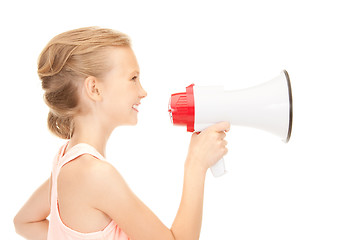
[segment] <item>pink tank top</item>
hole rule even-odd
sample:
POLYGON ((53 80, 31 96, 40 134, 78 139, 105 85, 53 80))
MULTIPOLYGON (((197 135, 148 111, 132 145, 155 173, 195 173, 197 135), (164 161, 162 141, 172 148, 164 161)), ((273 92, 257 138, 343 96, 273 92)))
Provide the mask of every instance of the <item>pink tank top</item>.
POLYGON ((130 240, 127 236, 118 226, 113 220, 101 231, 94 232, 88 233, 81 233, 71 229, 65 225, 62 221, 60 217, 58 206, 57 195, 57 179, 61 168, 67 163, 84 154, 89 154, 101 160, 105 160, 103 156, 94 148, 88 144, 82 143, 78 144, 73 147, 65 154, 64 154, 66 147, 68 143, 66 143, 59 151, 54 160, 52 175, 51 207, 49 224, 48 233, 48 240, 108 240, 130 240))

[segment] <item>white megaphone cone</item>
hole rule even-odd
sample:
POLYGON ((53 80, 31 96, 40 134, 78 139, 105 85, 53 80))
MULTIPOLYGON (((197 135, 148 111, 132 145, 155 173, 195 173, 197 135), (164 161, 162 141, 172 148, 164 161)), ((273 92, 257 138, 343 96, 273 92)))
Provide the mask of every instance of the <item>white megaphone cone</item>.
MULTIPOLYGON (((246 126, 264 130, 274 134, 281 138, 284 142, 288 142, 291 135, 293 110, 291 85, 288 73, 285 69, 278 77, 257 86, 245 89, 230 91, 224 91, 223 87, 212 86, 208 87, 191 85, 186 88, 186 92, 173 94, 171 96, 169 106, 169 112, 173 125, 186 125, 189 132, 198 132, 218 122, 227 121, 232 124, 246 126)), ((224 161, 222 159, 211 168, 214 176, 222 176, 225 172, 224 161)))

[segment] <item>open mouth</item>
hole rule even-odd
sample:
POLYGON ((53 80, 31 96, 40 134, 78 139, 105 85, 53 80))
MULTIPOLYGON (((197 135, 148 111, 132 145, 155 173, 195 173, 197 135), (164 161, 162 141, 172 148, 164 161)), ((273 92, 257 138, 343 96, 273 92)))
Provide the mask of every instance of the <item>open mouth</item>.
POLYGON ((139 112, 138 108, 139 106, 139 104, 135 104, 132 106, 132 110, 133 109, 137 112, 139 112))

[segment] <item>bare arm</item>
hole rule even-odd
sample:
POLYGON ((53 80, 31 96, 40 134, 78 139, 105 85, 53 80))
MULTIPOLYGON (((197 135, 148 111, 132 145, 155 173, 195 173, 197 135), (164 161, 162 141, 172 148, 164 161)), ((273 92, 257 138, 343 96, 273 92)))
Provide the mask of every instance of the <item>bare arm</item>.
POLYGON ((222 124, 210 129, 199 134, 193 134, 189 149, 189 153, 185 164, 184 181, 182 197, 178 212, 170 230, 163 224, 147 206, 140 201, 137 197, 129 188, 119 173, 110 165, 96 169, 91 175, 96 178, 92 183, 98 183, 91 185, 89 191, 95 194, 90 198, 94 200, 92 203, 94 207, 101 210, 111 217, 128 236, 133 240, 192 240, 199 239, 202 221, 203 201, 206 170, 224 155, 227 151, 224 131, 228 129, 228 125, 222 124))
POLYGON ((15 229, 17 233, 27 239, 32 240, 46 240, 47 238, 48 225, 49 223, 47 219, 46 219, 50 212, 50 203, 49 199, 50 189, 50 179, 47 179, 32 195, 25 204, 20 210, 15 217, 14 220, 15 229))
POLYGON ((200 169, 196 169, 196 167, 190 167, 185 167, 184 177, 183 190, 181 202, 175 219, 171 228, 171 230, 176 238, 177 239, 199 239, 202 222, 203 204, 204 192, 205 176, 206 172, 205 172, 200 169))
POLYGON ((223 156, 227 153, 226 142, 224 139, 226 135, 223 131, 229 131, 230 127, 229 123, 223 122, 210 127, 199 134, 195 133, 192 136, 187 159, 185 163, 185 168, 182 198, 177 215, 174 221, 171 229, 177 239, 199 239, 202 222, 203 203, 204 191, 205 177, 207 169, 213 165, 223 156))

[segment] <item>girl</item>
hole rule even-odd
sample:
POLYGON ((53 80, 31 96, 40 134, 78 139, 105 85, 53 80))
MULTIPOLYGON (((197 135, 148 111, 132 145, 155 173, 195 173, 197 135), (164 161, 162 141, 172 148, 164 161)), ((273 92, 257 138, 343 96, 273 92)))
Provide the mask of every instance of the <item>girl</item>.
POLYGON ((51 177, 38 188, 14 218, 14 222, 17 233, 28 239, 47 239, 51 240, 62 239, 99 239, 168 240, 173 239, 182 240, 199 239, 201 226, 205 177, 207 169, 214 164, 227 153, 225 133, 230 128, 229 123, 224 122, 213 125, 199 134, 192 134, 185 166, 182 199, 172 227, 168 229, 130 189, 118 171, 105 160, 106 143, 113 130, 119 125, 135 125, 137 121, 138 106, 147 94, 140 84, 138 63, 131 47, 129 38, 124 34, 108 29, 89 27, 69 31, 61 34, 52 39, 40 54, 38 62, 38 72, 44 91, 44 99, 50 110, 48 117, 48 126, 52 133, 64 139, 69 139, 55 156, 51 177))

